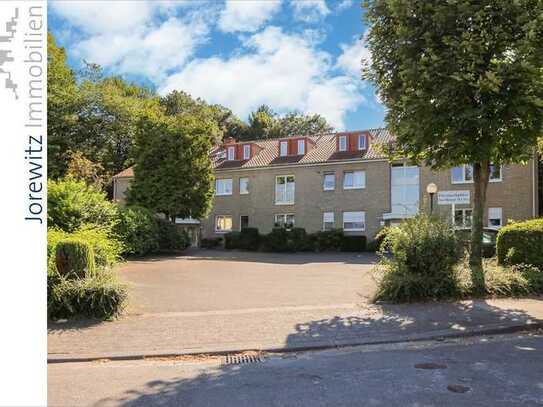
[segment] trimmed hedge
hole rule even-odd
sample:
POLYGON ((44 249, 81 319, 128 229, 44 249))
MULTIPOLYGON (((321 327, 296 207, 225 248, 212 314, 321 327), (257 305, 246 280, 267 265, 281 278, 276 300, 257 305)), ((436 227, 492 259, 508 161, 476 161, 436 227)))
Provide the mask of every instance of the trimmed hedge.
POLYGON ((343 236, 341 242, 340 250, 343 252, 362 252, 366 250, 366 243, 367 241, 366 236, 343 236))
POLYGON ((242 229, 239 236, 239 248, 245 250, 258 250, 260 246, 260 242, 261 240, 258 228, 247 227, 242 229))
POLYGON ((96 265, 93 250, 89 243, 79 239, 72 239, 61 240, 56 247, 56 253, 55 257, 56 267, 60 275, 70 278, 74 278, 78 279, 94 276, 96 272, 96 265))
POLYGON ((95 276, 82 279, 71 280, 63 277, 57 273, 48 276, 47 286, 48 294, 48 317, 54 319, 67 318, 75 316, 80 316, 104 319, 109 319, 118 316, 123 310, 127 303, 128 293, 126 286, 118 282, 114 275, 110 273, 99 273, 95 276))
MULTIPOLYGON (((260 235, 257 228, 248 228, 244 229, 240 232, 235 231, 229 233, 224 236, 225 242, 225 249, 229 250, 233 249, 250 250, 250 251, 261 250, 272 252, 328 251, 362 252, 366 250, 366 236, 354 236, 344 235, 342 230, 338 229, 330 231, 322 231, 311 234, 307 234, 304 228, 295 228, 289 229, 276 227, 268 234, 264 235, 260 235)), ((214 242, 210 239, 202 239, 202 247, 215 247, 214 242)))
POLYGON ((216 248, 221 245, 223 239, 220 237, 216 237, 218 238, 205 238, 201 239, 200 246, 202 248, 211 249, 216 248))
POLYGON ((497 237, 497 254, 499 263, 512 265, 519 264, 529 264, 540 268, 543 267, 543 219, 535 219, 523 222, 512 223, 501 228, 497 237))

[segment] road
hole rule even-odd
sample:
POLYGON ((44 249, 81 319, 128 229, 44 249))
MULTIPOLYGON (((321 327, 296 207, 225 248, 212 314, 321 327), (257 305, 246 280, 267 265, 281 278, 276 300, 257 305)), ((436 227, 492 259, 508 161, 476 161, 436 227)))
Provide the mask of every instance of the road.
POLYGON ((49 406, 248 406, 403 406, 543 406, 543 334, 519 334, 403 344, 371 346, 314 352, 276 355, 264 355, 261 362, 245 364, 224 364, 222 358, 130 361, 49 364, 49 406))

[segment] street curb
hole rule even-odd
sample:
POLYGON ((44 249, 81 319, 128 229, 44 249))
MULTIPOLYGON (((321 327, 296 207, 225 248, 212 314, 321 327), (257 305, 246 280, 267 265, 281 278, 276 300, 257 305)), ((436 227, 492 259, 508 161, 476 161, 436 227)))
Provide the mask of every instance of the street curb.
POLYGON ((200 355, 215 356, 222 356, 250 351, 258 351, 270 353, 287 353, 333 349, 366 345, 379 345, 418 342, 432 340, 444 340, 448 338, 463 338, 479 336, 505 334, 543 329, 543 322, 528 322, 530 323, 507 325, 495 325, 479 328, 468 328, 462 331, 449 329, 420 334, 402 335, 391 338, 376 338, 372 340, 346 340, 331 344, 313 344, 283 347, 275 347, 223 349, 215 349, 183 352, 145 353, 138 354, 78 356, 70 357, 63 356, 55 357, 48 357, 47 364, 89 362, 104 360, 116 361, 143 360, 149 358, 168 358, 180 356, 196 356, 200 355))

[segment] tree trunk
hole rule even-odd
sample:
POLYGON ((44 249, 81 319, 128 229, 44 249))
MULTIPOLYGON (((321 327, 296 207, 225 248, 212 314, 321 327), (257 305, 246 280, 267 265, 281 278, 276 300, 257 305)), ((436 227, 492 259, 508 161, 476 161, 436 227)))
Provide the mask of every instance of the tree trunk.
POLYGON ((475 292, 483 294, 485 286, 484 274, 482 266, 482 247, 483 227, 484 209, 486 201, 486 194, 489 178, 489 163, 487 160, 473 164, 474 194, 473 201, 474 205, 472 215, 472 221, 471 244, 469 261, 471 270, 471 274, 475 292))

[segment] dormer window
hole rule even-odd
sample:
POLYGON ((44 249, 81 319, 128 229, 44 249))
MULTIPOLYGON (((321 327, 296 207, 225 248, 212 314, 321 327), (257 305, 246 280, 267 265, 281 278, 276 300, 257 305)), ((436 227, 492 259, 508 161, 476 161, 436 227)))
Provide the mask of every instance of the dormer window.
POLYGON ((235 146, 229 146, 227 149, 227 160, 231 161, 235 160, 235 146))
POLYGON ((243 144, 243 159, 246 160, 250 159, 251 147, 249 144, 245 144, 244 146, 243 144))
POLYGON ((358 135, 358 150, 365 150, 366 148, 366 136, 364 135, 358 135))
POLYGON ((280 141, 280 156, 287 156, 288 154, 288 142, 286 141, 280 141))
POLYGON ((297 149, 298 155, 304 155, 305 153, 305 139, 300 139, 298 140, 297 141, 297 149))
POLYGON ((345 135, 341 135, 343 136, 339 136, 339 151, 343 152, 346 151, 347 151, 347 136, 345 135))

